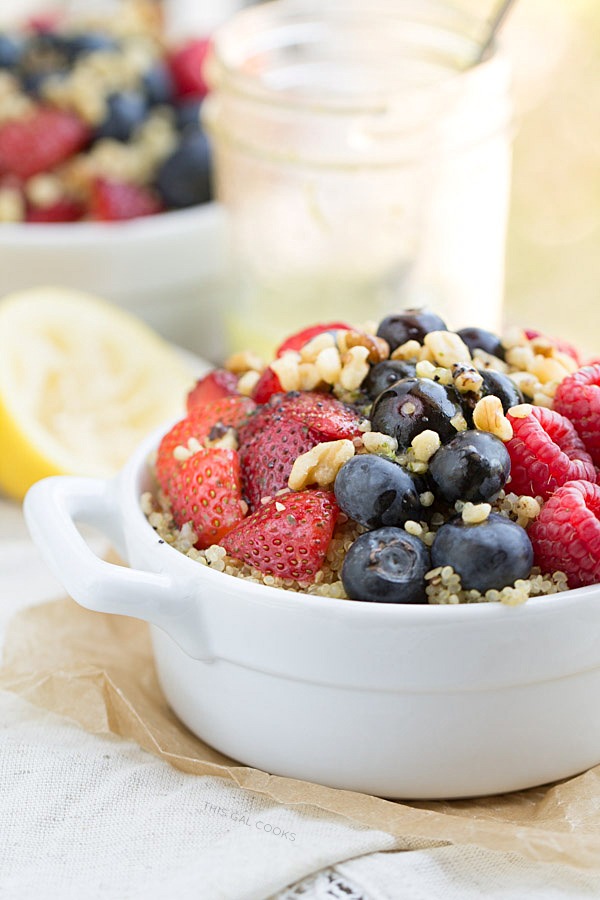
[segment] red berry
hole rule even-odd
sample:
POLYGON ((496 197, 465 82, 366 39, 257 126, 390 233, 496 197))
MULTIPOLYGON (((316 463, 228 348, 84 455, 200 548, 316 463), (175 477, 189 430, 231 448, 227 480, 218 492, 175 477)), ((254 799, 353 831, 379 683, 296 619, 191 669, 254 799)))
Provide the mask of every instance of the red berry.
POLYGON ((85 211, 82 204, 74 200, 63 198, 48 206, 42 207, 32 207, 28 209, 26 216, 26 221, 33 223, 59 223, 79 221, 83 216, 85 211))
POLYGON ((571 480, 582 479, 592 482, 596 482, 596 473, 594 465, 575 429, 569 420, 555 411, 540 407, 532 406, 528 415, 524 417, 513 416, 509 411, 507 416, 513 428, 513 438, 505 444, 511 459, 511 472, 508 489, 514 493, 547 498, 560 486, 571 480))
POLYGON ((215 369, 197 381, 196 385, 189 393, 187 397, 187 408, 188 412, 192 412, 194 408, 201 404, 210 402, 230 396, 237 395, 237 385, 238 379, 235 374, 225 369, 215 369))
POLYGON ((278 348, 275 355, 279 357, 285 352, 289 350, 299 351, 303 346, 311 340, 324 332, 342 330, 351 330, 351 327, 344 323, 335 322, 324 324, 317 324, 306 328, 288 337, 278 348))
POLYGON ((582 368, 563 379, 558 386, 554 401, 554 408, 560 413, 570 419, 596 465, 600 465, 600 362, 582 368))
POLYGON ((206 39, 193 39, 172 54, 169 60, 169 65, 178 97, 203 99, 208 92, 208 87, 203 75, 203 65, 210 48, 210 41, 206 39))
POLYGON ((174 456, 175 447, 182 446, 187 447, 190 439, 194 439, 201 444, 213 431, 221 426, 237 428, 249 415, 255 407, 253 401, 245 397, 235 396, 199 405, 185 418, 176 423, 162 439, 158 449, 155 467, 156 475, 160 487, 166 492, 173 472, 179 467, 180 463, 174 456))
POLYGON ((190 522, 197 536, 196 547, 201 550, 220 541, 231 529, 241 521, 245 513, 245 507, 242 502, 240 466, 238 451, 216 448, 203 448, 181 463, 171 475, 168 492, 174 521, 179 528, 190 522))
POLYGON ((333 493, 324 491, 308 490, 273 499, 244 520, 223 539, 222 543, 228 554, 253 566, 265 574, 294 579, 303 582, 311 582, 323 565, 339 512, 333 493))
POLYGON ((264 404, 274 395, 283 392, 283 388, 277 375, 270 367, 267 367, 262 374, 252 392, 252 396, 257 404, 264 404))
POLYGON ((570 588, 600 583, 600 487, 587 481, 573 480, 559 487, 544 505, 539 516, 529 527, 528 531, 534 550, 535 562, 545 574, 560 570, 566 574, 570 588))
POLYGON ((102 221, 113 221, 126 220, 156 214, 163 209, 162 204, 154 194, 146 188, 125 182, 99 178, 93 182, 91 194, 91 212, 92 218, 102 221))
POLYGON ((244 495, 251 509, 256 509, 263 497, 271 497, 287 486, 289 476, 296 458, 316 445, 318 441, 312 432, 303 424, 290 418, 281 417, 272 420, 251 440, 242 444, 240 450, 244 495))
POLYGON ((351 439, 362 434, 359 427, 361 418, 357 412, 330 395, 316 392, 300 392, 289 395, 288 415, 308 426, 320 442, 344 439, 351 439))
POLYGON ((56 109, 39 107, 25 118, 8 120, 0 128, 0 172, 14 175, 25 180, 39 173, 49 171, 81 150, 88 142, 91 136, 90 128, 74 114, 56 109))

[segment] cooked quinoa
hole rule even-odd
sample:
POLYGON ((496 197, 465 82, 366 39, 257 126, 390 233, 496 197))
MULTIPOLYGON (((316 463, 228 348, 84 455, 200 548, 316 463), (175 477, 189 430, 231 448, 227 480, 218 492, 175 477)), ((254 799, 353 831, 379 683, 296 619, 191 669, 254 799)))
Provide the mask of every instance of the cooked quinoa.
MULTIPOLYGON (((215 544, 202 551, 194 547, 197 537, 189 523, 178 529, 173 519, 168 499, 161 491, 143 493, 141 500, 142 510, 160 539, 192 559, 217 571, 253 582, 296 592, 339 599, 348 599, 341 578, 341 569, 346 553, 356 538, 367 530, 342 514, 339 519, 327 552, 325 565, 317 572, 313 581, 303 582, 264 574, 257 569, 229 556, 222 546, 215 544)), ((427 582, 426 593, 430 605, 448 605, 484 602, 500 602, 513 606, 525 602, 529 597, 553 594, 569 589, 566 575, 559 571, 543 576, 538 568, 533 568, 528 579, 522 579, 500 590, 489 590, 483 594, 476 590, 464 590, 458 574, 449 566, 431 569, 425 577, 427 582)), ((491 508, 525 527, 541 512, 542 499, 502 492, 491 508)), ((434 513, 429 522, 408 521, 404 526, 406 531, 420 538, 426 545, 431 546, 437 530, 446 520, 441 513, 434 513)), ((455 512, 462 512, 465 503, 457 500, 455 512)))

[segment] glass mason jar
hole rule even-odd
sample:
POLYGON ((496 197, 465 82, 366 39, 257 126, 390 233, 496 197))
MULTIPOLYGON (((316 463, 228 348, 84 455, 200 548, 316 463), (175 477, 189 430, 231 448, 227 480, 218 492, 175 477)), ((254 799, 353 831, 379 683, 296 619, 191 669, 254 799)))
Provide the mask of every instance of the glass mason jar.
POLYGON ((497 51, 475 66, 479 20, 444 0, 380 0, 372 5, 360 0, 277 0, 243 11, 216 32, 208 74, 214 90, 205 104, 204 119, 213 144, 217 196, 228 211, 234 256, 235 288, 226 317, 232 350, 255 345, 266 352, 287 333, 310 322, 340 319, 359 324, 406 306, 431 306, 454 328, 474 324, 495 329, 499 323, 503 290, 504 251, 510 175, 511 133, 510 79, 506 60, 497 51))

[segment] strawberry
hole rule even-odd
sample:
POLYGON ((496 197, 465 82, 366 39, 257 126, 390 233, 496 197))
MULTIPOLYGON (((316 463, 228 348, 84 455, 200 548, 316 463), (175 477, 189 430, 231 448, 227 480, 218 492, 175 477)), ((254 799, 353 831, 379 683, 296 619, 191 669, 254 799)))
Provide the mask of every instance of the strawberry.
POLYGON ((185 418, 176 423, 162 439, 158 449, 155 469, 158 482, 161 488, 167 492, 171 476, 181 463, 174 456, 175 447, 187 446, 190 439, 195 439, 201 444, 210 434, 213 429, 220 426, 237 428, 247 418, 254 408, 254 402, 246 397, 237 396, 199 405, 185 418))
POLYGON ((285 352, 289 350, 299 351, 303 346, 311 340, 324 332, 342 330, 351 330, 351 327, 344 323, 335 322, 324 324, 317 324, 306 328, 288 337, 278 348, 276 352, 276 357, 280 357, 285 352))
POLYGON ((168 491, 174 521, 179 528, 190 522, 197 536, 196 549, 204 549, 219 541, 242 520, 245 513, 245 506, 242 502, 240 464, 238 451, 218 448, 202 448, 186 460, 182 461, 172 473, 168 491))
POLYGON ((358 428, 359 415, 331 396, 314 392, 291 392, 284 395, 277 395, 255 412, 239 430, 240 449, 243 471, 244 494, 251 508, 255 508, 263 497, 271 496, 286 487, 293 464, 296 458, 320 442, 354 437, 361 433, 358 428))
POLYGON ((88 142, 91 136, 90 130, 84 122, 72 113, 40 106, 24 118, 8 120, 0 128, 0 172, 14 175, 25 180, 38 173, 49 171, 81 150, 88 142))
POLYGON ((251 509, 256 508, 263 497, 272 497, 280 490, 287 487, 289 475, 296 458, 313 447, 318 441, 305 425, 292 419, 278 417, 271 420, 266 428, 240 449, 244 495, 251 509))
POLYGON ((97 178, 92 184, 91 193, 91 210, 92 218, 102 221, 113 221, 126 220, 156 214, 162 210, 162 204, 154 194, 146 188, 134 184, 101 178, 97 178))
POLYGON ((241 445, 247 443, 257 434, 265 431, 274 419, 278 421, 284 418, 291 418, 309 427, 316 438, 316 442, 346 438, 351 439, 361 434, 358 426, 361 419, 357 412, 330 395, 325 393, 303 391, 289 393, 271 397, 268 402, 260 406, 241 429, 239 437, 241 445))
POLYGON ((319 442, 335 440, 345 438, 350 439, 361 435, 359 424, 361 418, 356 411, 341 402, 330 395, 316 392, 300 392, 292 395, 288 407, 287 414, 306 425, 317 438, 319 442))
POLYGON ((302 582, 311 582, 323 565, 339 512, 333 493, 319 490, 307 490, 273 499, 241 522, 225 536, 221 543, 229 555, 259 569, 264 574, 293 579, 302 582))
POLYGON ((42 207, 32 207, 28 209, 26 216, 26 221, 34 223, 54 223, 79 221, 83 216, 85 210, 82 204, 74 200, 62 198, 48 206, 42 207))
POLYGON ((193 39, 172 54, 169 60, 169 67, 175 86, 177 97, 203 99, 208 92, 208 87, 203 75, 203 64, 210 48, 210 41, 206 39, 193 39))
POLYGON ((215 369, 197 381, 196 385, 189 393, 187 397, 187 410, 190 412, 199 405, 226 397, 236 395, 238 378, 235 374, 224 369, 215 369))
POLYGON ((261 404, 265 403, 274 395, 278 393, 282 393, 283 389, 279 379, 275 372, 268 366, 262 374, 255 386, 252 392, 252 396, 256 403, 261 404))

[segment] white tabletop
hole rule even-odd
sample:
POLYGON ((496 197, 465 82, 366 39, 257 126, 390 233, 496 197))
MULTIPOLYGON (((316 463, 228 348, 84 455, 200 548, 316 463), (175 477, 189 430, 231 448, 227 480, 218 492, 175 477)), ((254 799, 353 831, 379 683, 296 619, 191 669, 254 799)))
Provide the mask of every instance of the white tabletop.
MULTIPOLYGON (((94 736, 57 715, 36 708, 9 693, 0 693, 0 898, 10 900, 72 900, 160 900, 168 896, 184 900, 261 900, 275 896, 280 900, 400 900, 468 900, 485 896, 513 900, 528 898, 588 898, 600 896, 600 876, 564 867, 531 863, 515 855, 453 847, 394 853, 394 839, 386 833, 353 826, 344 820, 318 811, 304 812, 279 806, 254 793, 240 790, 225 779, 185 775, 135 745, 115 737, 94 736), (246 824, 267 821, 295 837, 282 839, 246 824)), ((11 616, 24 607, 60 596, 61 590, 30 542, 19 506, 0 498, 0 639, 11 616)))

